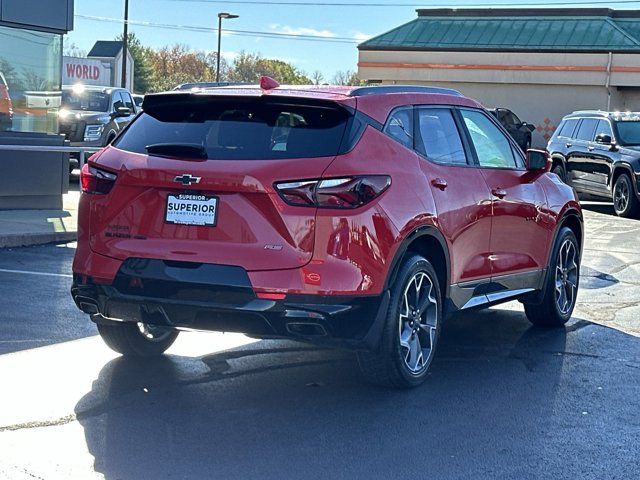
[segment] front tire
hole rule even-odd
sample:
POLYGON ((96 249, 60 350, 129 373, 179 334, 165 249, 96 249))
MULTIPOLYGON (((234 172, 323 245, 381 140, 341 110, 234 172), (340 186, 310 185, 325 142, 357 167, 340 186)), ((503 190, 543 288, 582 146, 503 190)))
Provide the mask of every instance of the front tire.
POLYGON ((618 216, 626 218, 638 218, 640 215, 640 203, 635 194, 631 179, 627 173, 622 173, 616 180, 613 190, 613 199, 615 212, 618 216))
POLYGON ((395 282, 391 288, 391 295, 380 346, 377 352, 358 352, 358 360, 363 375, 369 382, 386 387, 401 388, 408 388, 417 386, 424 382, 435 352, 441 328, 442 309, 440 289, 436 272, 430 262, 422 256, 413 255, 404 262, 399 271, 395 282))
POLYGON ((100 335, 109 348, 117 352, 126 356, 145 357, 150 357, 162 355, 174 342, 180 332, 163 327, 157 327, 141 323, 129 322, 121 322, 123 323, 103 324, 97 324, 98 330, 100 335))
POLYGON ((561 327, 570 319, 575 306, 579 283, 580 255, 579 245, 573 232, 568 227, 563 227, 559 233, 552 252, 552 256, 541 298, 538 302, 525 302, 524 307, 526 315, 532 324, 537 326, 550 327, 561 327))

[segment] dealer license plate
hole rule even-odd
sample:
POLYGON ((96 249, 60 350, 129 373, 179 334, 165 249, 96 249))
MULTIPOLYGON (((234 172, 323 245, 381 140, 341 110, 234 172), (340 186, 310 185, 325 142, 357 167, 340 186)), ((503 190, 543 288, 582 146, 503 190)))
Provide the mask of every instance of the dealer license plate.
POLYGON ((187 225, 216 226, 218 199, 215 197, 209 197, 201 195, 183 194, 178 195, 167 195, 166 215, 165 219, 167 223, 187 225))

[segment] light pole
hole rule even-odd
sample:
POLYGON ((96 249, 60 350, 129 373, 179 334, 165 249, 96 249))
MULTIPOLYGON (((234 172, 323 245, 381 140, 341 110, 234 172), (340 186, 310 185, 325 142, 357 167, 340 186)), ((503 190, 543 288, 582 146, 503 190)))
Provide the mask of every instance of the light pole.
POLYGON ((128 18, 129 4, 129 0, 125 0, 124 15, 123 45, 122 71, 121 74, 121 87, 126 89, 126 82, 127 76, 126 72, 127 64, 128 37, 128 18))
POLYGON ((222 23, 222 19, 234 19, 239 17, 239 15, 232 14, 224 12, 220 12, 218 15, 218 40, 217 59, 216 78, 216 82, 220 82, 220 68, 221 46, 221 39, 222 23))

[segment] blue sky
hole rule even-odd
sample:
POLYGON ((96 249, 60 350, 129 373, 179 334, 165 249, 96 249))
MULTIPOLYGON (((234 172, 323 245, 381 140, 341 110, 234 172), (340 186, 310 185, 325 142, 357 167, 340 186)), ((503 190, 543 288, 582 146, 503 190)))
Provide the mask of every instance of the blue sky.
MULTIPOLYGON (((240 15, 238 19, 225 21, 223 28, 251 31, 313 35, 334 38, 334 43, 224 34, 222 44, 223 55, 230 60, 240 51, 258 52, 267 57, 289 61, 308 73, 319 69, 329 80, 337 70, 356 70, 358 42, 416 18, 415 7, 405 5, 421 3, 410 0, 317 0, 321 3, 376 3, 388 5, 383 7, 264 5, 251 5, 229 2, 218 2, 207 0, 130 0, 129 15, 131 21, 211 28, 217 28, 217 12, 224 11, 240 15), (346 40, 337 43, 335 37, 346 40)), ((64 40, 68 43, 72 43, 82 50, 88 51, 96 40, 111 40, 122 31, 122 24, 107 19, 122 19, 125 0, 75 0, 75 29, 64 40), (100 21, 86 17, 101 17, 100 21)), ((185 44, 194 49, 216 50, 216 31, 192 31, 134 24, 129 27, 146 46, 159 47, 178 43, 185 44)), ((482 6, 482 1, 462 0, 449 2, 432 0, 424 6, 482 6)), ((626 9, 639 8, 640 2, 603 3, 588 6, 626 9)), ((492 6, 524 6, 530 4, 552 4, 549 0, 527 0, 526 4, 490 2, 492 6)), ((557 6, 576 0, 558 0, 557 6)), ((297 0, 272 0, 283 2, 294 2, 297 0)))

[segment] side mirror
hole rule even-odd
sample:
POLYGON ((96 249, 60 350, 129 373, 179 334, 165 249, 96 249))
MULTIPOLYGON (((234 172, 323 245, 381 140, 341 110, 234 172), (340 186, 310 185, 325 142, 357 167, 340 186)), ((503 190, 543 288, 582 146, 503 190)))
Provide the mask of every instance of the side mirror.
POLYGON ((132 112, 131 108, 124 106, 119 106, 121 107, 117 107, 115 113, 114 111, 114 116, 117 117, 126 117, 131 116, 132 112))
POLYGON ((596 143, 602 144, 605 145, 611 145, 612 143, 612 139, 610 135, 604 134, 598 134, 595 139, 596 143))
POLYGON ((531 132, 533 132, 536 128, 534 125, 530 124, 527 122, 522 122, 520 127, 528 130, 531 132))
POLYGON ((526 169, 530 171, 551 171, 552 161, 551 157, 547 151, 534 149, 529 149, 526 153, 526 169))

